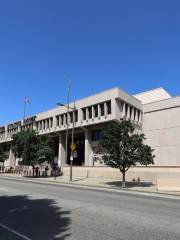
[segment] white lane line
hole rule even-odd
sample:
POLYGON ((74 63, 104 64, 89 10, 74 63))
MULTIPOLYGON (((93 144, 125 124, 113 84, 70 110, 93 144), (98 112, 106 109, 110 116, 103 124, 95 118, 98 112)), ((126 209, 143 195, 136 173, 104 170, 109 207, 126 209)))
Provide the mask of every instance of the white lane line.
POLYGON ((18 236, 25 240, 33 240, 28 237, 20 233, 5 225, 0 223, 0 227, 5 229, 18 236))

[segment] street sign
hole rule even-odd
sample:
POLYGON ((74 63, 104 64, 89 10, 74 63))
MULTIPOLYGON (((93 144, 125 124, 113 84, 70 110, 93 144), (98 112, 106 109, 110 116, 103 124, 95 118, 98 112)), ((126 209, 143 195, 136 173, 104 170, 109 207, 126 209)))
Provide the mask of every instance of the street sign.
POLYGON ((70 160, 73 161, 73 156, 70 156, 70 160))
POLYGON ((74 143, 70 145, 71 150, 74 151, 76 150, 76 145, 74 143))
POLYGON ((77 158, 77 151, 74 151, 73 154, 73 158, 77 158))

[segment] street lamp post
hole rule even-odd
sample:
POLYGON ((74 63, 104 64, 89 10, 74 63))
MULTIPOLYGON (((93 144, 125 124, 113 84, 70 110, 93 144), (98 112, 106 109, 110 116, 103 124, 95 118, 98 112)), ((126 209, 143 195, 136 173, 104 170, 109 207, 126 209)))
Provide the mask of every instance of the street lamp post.
POLYGON ((74 100, 73 113, 73 117, 72 115, 73 119, 71 120, 73 120, 72 135, 71 150, 70 165, 70 181, 72 181, 72 173, 73 159, 73 151, 72 147, 74 144, 74 132, 75 118, 75 102, 74 100))
MULTIPOLYGON (((73 151, 72 147, 74 144, 74 135, 75 119, 75 108, 76 110, 75 104, 75 100, 74 102, 74 106, 72 107, 69 106, 69 104, 67 105, 61 103, 57 103, 58 106, 63 106, 67 107, 67 126, 68 126, 68 121, 69 109, 73 110, 72 123, 73 123, 72 130, 71 149, 70 164, 70 181, 72 181, 72 175, 73 159, 73 151)), ((66 129, 66 161, 69 159, 67 159, 68 157, 68 130, 67 132, 68 128, 68 127, 66 129)))

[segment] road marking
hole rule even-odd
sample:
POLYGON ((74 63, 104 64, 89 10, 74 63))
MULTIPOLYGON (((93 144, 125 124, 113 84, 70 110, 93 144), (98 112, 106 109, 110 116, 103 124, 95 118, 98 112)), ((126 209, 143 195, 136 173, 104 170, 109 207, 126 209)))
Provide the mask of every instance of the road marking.
POLYGON ((5 225, 0 223, 0 227, 5 229, 18 236, 25 240, 33 240, 28 237, 20 233, 5 225))

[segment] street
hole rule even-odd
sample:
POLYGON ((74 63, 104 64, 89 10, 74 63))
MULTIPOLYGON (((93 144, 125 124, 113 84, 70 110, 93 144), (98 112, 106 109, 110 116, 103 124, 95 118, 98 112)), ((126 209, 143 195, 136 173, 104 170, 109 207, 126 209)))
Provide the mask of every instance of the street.
POLYGON ((180 200, 174 199, 146 196, 127 193, 116 193, 96 190, 84 189, 76 187, 61 186, 22 182, 13 180, 0 179, 0 240, 24 240, 22 239, 45 240, 57 239, 64 240, 111 240, 115 239, 120 240, 180 240, 180 200))

